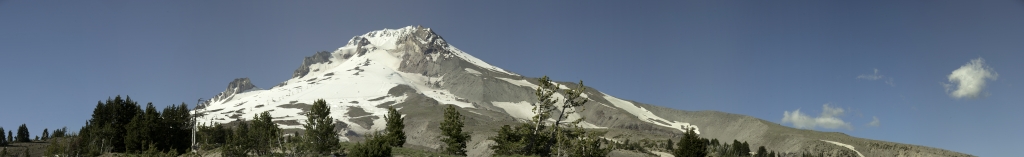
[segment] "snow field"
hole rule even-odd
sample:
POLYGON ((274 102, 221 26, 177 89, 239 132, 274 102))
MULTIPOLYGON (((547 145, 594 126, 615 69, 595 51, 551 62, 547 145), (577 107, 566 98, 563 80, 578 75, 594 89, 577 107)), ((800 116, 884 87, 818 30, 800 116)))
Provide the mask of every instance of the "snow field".
MULTIPOLYGON (((371 42, 363 48, 369 51, 360 56, 356 56, 357 47, 354 43, 358 38, 350 39, 349 44, 334 51, 329 62, 309 65, 310 72, 305 76, 287 80, 284 85, 268 89, 253 90, 237 94, 229 99, 213 102, 203 111, 219 110, 201 118, 201 121, 224 123, 234 121, 233 115, 239 115, 238 119, 249 119, 255 115, 269 110, 275 121, 284 120, 294 120, 301 124, 305 124, 305 116, 298 115, 303 111, 295 108, 281 108, 276 106, 295 103, 311 104, 318 99, 324 99, 331 107, 332 112, 331 116, 337 120, 350 124, 349 130, 362 133, 383 129, 386 109, 375 106, 387 102, 402 103, 408 96, 392 96, 387 93, 390 89, 399 85, 407 85, 424 95, 434 99, 443 104, 452 104, 464 108, 475 108, 473 104, 445 90, 437 89, 432 86, 444 83, 444 76, 429 77, 418 74, 397 71, 402 61, 401 57, 407 53, 395 50, 402 45, 396 44, 401 36, 415 30, 412 26, 396 29, 387 29, 370 32, 359 37, 371 42), (378 118, 373 121, 374 125, 362 128, 351 120, 361 117, 351 117, 345 114, 356 106, 378 118), (352 56, 347 59, 340 57, 346 55, 352 56)), ((666 120, 642 108, 637 107, 631 103, 605 94, 605 98, 612 104, 599 103, 604 106, 621 108, 643 120, 654 124, 686 131, 682 128, 697 127, 686 123, 666 120), (667 125, 653 120, 665 121, 667 125)), ((518 75, 486 63, 448 44, 444 49, 451 50, 452 54, 431 54, 434 60, 441 57, 458 57, 481 68, 514 76, 518 75)), ((492 104, 502 109, 513 117, 521 119, 529 119, 534 115, 531 104, 525 100, 520 102, 492 102, 492 104)), ((534 88, 538 86, 527 81, 500 77, 498 78, 514 85, 534 88)), ((557 107, 566 100, 563 94, 556 93, 553 97, 559 100, 557 107)), ((578 113, 569 114, 565 121, 571 121, 581 118, 578 113)), ((592 128, 605 128, 582 121, 581 127, 592 128)), ((281 125, 285 129, 302 128, 302 125, 281 125)), ((481 75, 482 73, 474 69, 466 68, 467 73, 481 75)), ((564 84, 555 83, 561 89, 571 89, 564 84)), ((418 38, 419 43, 427 43, 426 39, 418 38)), ((584 92, 581 97, 589 98, 584 92)), ((443 39, 433 42, 443 43, 443 39)))
MULTIPOLYGON (((237 120, 231 116, 238 114, 238 119, 251 119, 254 115, 268 110, 275 121, 284 120, 295 120, 301 124, 305 124, 305 116, 298 115, 303 111, 295 108, 284 108, 276 107, 284 104, 299 103, 311 104, 318 99, 324 99, 331 107, 332 112, 331 116, 337 120, 350 124, 350 130, 360 133, 383 129, 384 125, 373 125, 368 128, 359 127, 350 120, 357 117, 350 117, 345 115, 351 107, 358 107, 380 118, 374 120, 373 124, 384 124, 383 116, 387 113, 386 108, 377 108, 379 104, 390 101, 396 104, 405 100, 408 96, 388 96, 388 90, 398 85, 408 85, 427 96, 435 99, 444 104, 452 104, 462 107, 473 108, 472 104, 458 100, 464 100, 444 90, 434 89, 427 84, 432 82, 443 83, 443 77, 426 77, 421 75, 401 72, 396 70, 400 65, 399 53, 388 52, 387 49, 394 49, 396 38, 376 37, 363 36, 372 43, 368 46, 370 51, 361 56, 355 56, 355 46, 348 46, 342 47, 332 53, 331 62, 313 64, 309 66, 310 72, 303 77, 286 80, 285 85, 265 90, 253 90, 233 95, 230 99, 213 102, 203 111, 211 113, 199 121, 210 123, 226 123, 237 120), (352 54, 352 58, 346 59, 340 58, 346 54, 352 54), (369 101, 371 99, 384 97, 383 100, 369 101), (242 110, 240 115, 234 111, 242 110)), ((284 129, 302 128, 302 125, 280 125, 284 129)), ((383 31, 376 35, 397 34, 392 31, 383 31)))
POLYGON ((692 127, 697 134, 700 134, 699 128, 697 126, 682 122, 675 121, 671 121, 657 116, 645 109, 634 105, 633 103, 620 99, 610 96, 604 93, 603 94, 605 99, 612 103, 613 105, 626 111, 632 114, 637 116, 641 121, 646 121, 653 124, 663 126, 680 130, 685 132, 686 128, 690 128, 692 127), (670 125, 667 125, 653 120, 659 120, 667 123, 670 125))
POLYGON ((504 109, 504 111, 513 117, 520 119, 524 119, 529 120, 534 114, 532 110, 532 105, 528 102, 522 101, 520 102, 490 102, 495 106, 504 109))
POLYGON ((833 144, 843 147, 845 147, 856 152, 857 153, 859 157, 865 157, 851 145, 846 144, 838 142, 825 140, 819 140, 822 141, 827 142, 833 144))
POLYGON ((477 75, 482 75, 482 73, 473 69, 469 68, 465 68, 465 70, 469 73, 477 75))

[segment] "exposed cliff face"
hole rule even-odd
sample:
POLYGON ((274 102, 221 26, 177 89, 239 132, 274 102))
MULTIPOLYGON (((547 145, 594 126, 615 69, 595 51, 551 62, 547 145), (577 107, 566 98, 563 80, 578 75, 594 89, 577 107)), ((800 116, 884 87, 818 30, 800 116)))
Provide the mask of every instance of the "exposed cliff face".
POLYGON ((331 54, 330 52, 324 51, 320 51, 316 53, 313 56, 305 57, 302 63, 299 68, 295 70, 292 77, 295 78, 299 78, 303 76, 304 76, 310 72, 310 70, 309 66, 315 64, 322 63, 326 63, 330 62, 331 54))
POLYGON ((253 85, 249 79, 250 78, 236 78, 228 84, 226 90, 218 94, 211 99, 211 100, 216 101, 227 99, 237 94, 256 89, 258 89, 259 88, 254 85, 253 85))

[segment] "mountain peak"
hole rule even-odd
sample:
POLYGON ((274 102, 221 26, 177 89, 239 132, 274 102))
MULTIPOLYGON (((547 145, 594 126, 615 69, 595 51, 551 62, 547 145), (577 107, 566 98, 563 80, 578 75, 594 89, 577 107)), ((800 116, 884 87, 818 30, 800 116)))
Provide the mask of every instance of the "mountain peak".
POLYGON ((452 46, 430 28, 426 28, 422 26, 407 26, 402 28, 392 29, 386 29, 371 31, 362 35, 352 37, 346 45, 332 52, 321 51, 304 59, 302 64, 294 72, 292 78, 301 78, 314 72, 328 70, 348 61, 354 57, 360 58, 358 62, 362 62, 369 58, 361 57, 369 53, 385 53, 388 59, 378 58, 369 60, 381 61, 388 60, 395 61, 386 64, 394 66, 398 71, 428 75, 434 75, 444 67, 451 69, 462 70, 469 67, 464 66, 474 65, 483 70, 492 71, 506 75, 518 75, 488 64, 452 46), (457 63, 461 61, 469 64, 457 63))
POLYGON ((432 43, 442 47, 448 46, 446 42, 437 34, 432 29, 419 26, 407 26, 402 28, 392 29, 385 29, 372 31, 359 36, 356 36, 349 40, 348 44, 345 46, 365 46, 371 43, 378 47, 383 46, 392 45, 396 46, 410 41, 418 41, 423 44, 432 43))
POLYGON ((247 91, 255 89, 259 89, 259 88, 252 84, 249 78, 237 78, 230 82, 225 91, 222 92, 211 99, 213 101, 218 101, 227 99, 232 97, 233 95, 246 92, 247 91))

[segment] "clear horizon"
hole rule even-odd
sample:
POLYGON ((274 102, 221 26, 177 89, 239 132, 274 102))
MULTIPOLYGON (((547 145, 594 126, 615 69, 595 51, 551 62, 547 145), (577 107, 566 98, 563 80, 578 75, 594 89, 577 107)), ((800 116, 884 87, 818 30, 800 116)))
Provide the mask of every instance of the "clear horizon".
POLYGON ((450 1, 413 2, 261 1, 0 1, 0 73, 7 84, 0 97, 6 100, 0 107, 0 126, 9 131, 25 123, 34 135, 66 126, 75 133, 90 117, 97 102, 119 95, 129 96, 143 105, 150 102, 159 108, 183 102, 194 108, 197 98, 207 99, 223 91, 231 80, 248 76, 257 87, 268 88, 288 79, 304 57, 341 47, 352 37, 376 30, 421 25, 432 29, 452 45, 492 65, 529 77, 549 76, 556 81, 583 81, 589 86, 622 99, 690 111, 712 110, 747 115, 791 127, 830 132, 841 132, 855 137, 926 146, 981 156, 1015 156, 1013 149, 1021 146, 1024 115, 1014 112, 1023 110, 1022 72, 1024 51, 1024 1, 888 1, 872 0, 852 2, 792 1, 760 2, 719 1, 628 2, 606 1, 568 2, 472 2, 450 1))

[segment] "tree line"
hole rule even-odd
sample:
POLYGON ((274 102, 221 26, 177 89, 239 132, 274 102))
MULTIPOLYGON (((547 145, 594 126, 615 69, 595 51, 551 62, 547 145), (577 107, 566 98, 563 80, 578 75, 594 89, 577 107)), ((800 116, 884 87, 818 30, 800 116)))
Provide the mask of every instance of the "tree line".
MULTIPOLYGON (((5 131, 4 127, 0 127, 0 147, 4 147, 9 146, 13 143, 28 142, 43 142, 48 141, 54 138, 63 138, 66 134, 66 127, 59 129, 54 130, 52 135, 47 127, 45 128, 41 134, 41 137, 36 135, 34 139, 30 138, 30 133, 28 128, 26 124, 23 124, 18 127, 17 135, 15 137, 13 132, 10 130, 5 131)), ((14 152, 10 152, 4 149, 0 153, 0 157, 13 156, 11 155, 20 156, 27 156, 30 154, 28 149, 25 149, 20 155, 14 152)))
MULTIPOLYGON (((384 130, 368 133, 364 141, 351 144, 341 144, 330 107, 324 99, 315 100, 309 111, 302 114, 307 117, 302 132, 285 133, 267 112, 256 114, 250 121, 239 121, 226 124, 194 125, 187 104, 171 105, 159 111, 149 102, 144 108, 129 97, 123 99, 118 96, 97 103, 91 117, 78 133, 68 133, 66 128, 58 129, 51 134, 44 130, 43 139, 53 139, 46 151, 47 156, 97 156, 108 153, 134 154, 144 156, 175 156, 193 152, 191 145, 192 127, 198 128, 196 134, 199 150, 219 150, 225 156, 323 156, 328 155, 362 157, 391 156, 393 148, 405 146, 407 136, 404 131, 404 117, 392 105, 384 117, 386 126, 384 130)), ((663 144, 647 144, 649 140, 642 142, 616 142, 601 136, 607 132, 585 129, 579 125, 586 117, 570 120, 568 116, 581 111, 589 100, 581 96, 586 89, 581 80, 575 88, 561 90, 545 75, 539 80, 540 84, 533 92, 537 100, 532 110, 534 114, 531 119, 514 125, 505 125, 495 129, 498 135, 487 138, 496 143, 488 147, 497 155, 522 156, 567 156, 580 157, 607 156, 614 149, 630 150, 650 153, 647 149, 665 150, 676 156, 736 156, 773 157, 779 155, 763 146, 752 152, 748 143, 734 140, 731 144, 712 139, 701 138, 692 130, 688 130, 675 142, 670 138, 663 144), (562 100, 552 96, 557 93, 564 96, 562 100)), ((444 154, 466 156, 467 142, 471 140, 470 133, 464 130, 465 118, 454 105, 448 104, 444 109, 439 128, 442 134, 440 151, 444 154)), ((0 144, 6 144, 10 141, 28 140, 27 128, 22 136, 23 124, 19 129, 17 139, 11 139, 11 133, 7 132, 8 140, 0 140, 0 144)))
POLYGON ((86 123, 77 133, 68 133, 66 128, 55 130, 52 137, 59 137, 52 140, 45 153, 46 155, 73 156, 97 156, 107 153, 126 153, 130 154, 164 152, 175 155, 189 150, 191 133, 193 125, 187 104, 171 105, 159 110, 151 103, 147 103, 144 108, 129 97, 123 98, 119 95, 104 101, 98 101, 90 119, 86 123))

